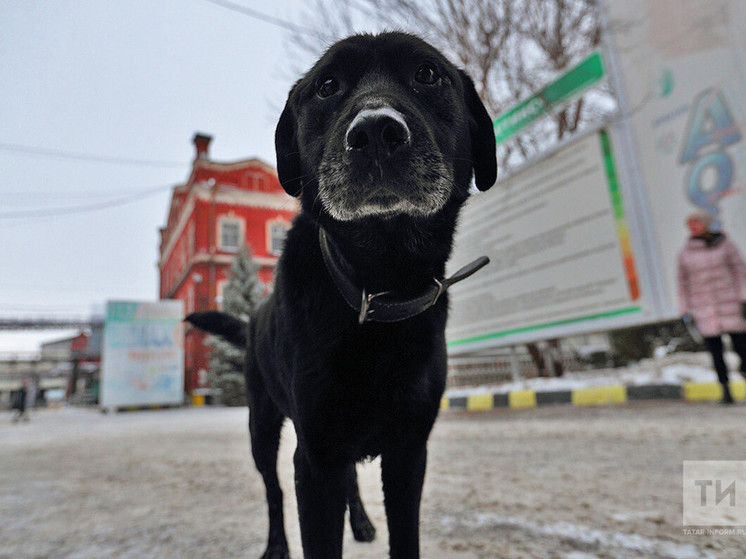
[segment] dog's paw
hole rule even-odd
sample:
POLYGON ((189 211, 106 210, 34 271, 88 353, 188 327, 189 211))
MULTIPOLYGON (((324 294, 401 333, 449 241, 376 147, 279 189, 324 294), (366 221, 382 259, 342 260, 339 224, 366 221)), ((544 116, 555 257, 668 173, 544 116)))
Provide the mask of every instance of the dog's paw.
POLYGON ((350 522, 354 538, 359 542, 371 542, 375 539, 376 533, 376 529, 367 517, 366 515, 362 517, 353 520, 351 516, 351 522, 350 522))
POLYGON ((282 546, 272 546, 267 549, 260 559, 290 559, 289 551, 286 547, 282 546))

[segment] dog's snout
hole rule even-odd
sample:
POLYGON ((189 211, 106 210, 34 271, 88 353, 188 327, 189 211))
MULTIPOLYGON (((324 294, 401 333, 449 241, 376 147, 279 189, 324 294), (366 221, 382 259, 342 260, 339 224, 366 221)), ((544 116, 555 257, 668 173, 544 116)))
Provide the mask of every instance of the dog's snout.
POLYGON ((357 114, 348 128, 345 138, 347 151, 365 154, 372 158, 377 157, 381 159, 389 158, 407 148, 411 141, 411 133, 403 116, 397 111, 389 107, 384 107, 373 109, 364 109, 357 114))

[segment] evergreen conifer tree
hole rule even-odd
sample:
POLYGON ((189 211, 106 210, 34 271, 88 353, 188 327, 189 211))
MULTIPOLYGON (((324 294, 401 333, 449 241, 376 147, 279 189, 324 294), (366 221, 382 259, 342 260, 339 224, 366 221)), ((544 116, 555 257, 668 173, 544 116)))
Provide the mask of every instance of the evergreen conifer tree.
MULTIPOLYGON (((228 406, 247 406, 245 379, 243 373, 245 348, 238 348, 215 336, 209 336, 205 343, 211 347, 209 379, 210 386, 218 392, 221 403, 228 406)), ((223 291, 222 311, 248 322, 265 297, 265 287, 258 277, 259 265, 254 261, 248 247, 242 247, 231 267, 229 279, 223 291)))

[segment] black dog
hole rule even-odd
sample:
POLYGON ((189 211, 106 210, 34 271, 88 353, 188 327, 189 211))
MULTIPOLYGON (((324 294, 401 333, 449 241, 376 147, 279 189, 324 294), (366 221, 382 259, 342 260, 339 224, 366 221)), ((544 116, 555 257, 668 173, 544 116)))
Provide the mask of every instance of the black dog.
POLYGON ((424 41, 403 33, 353 36, 334 45, 292 89, 275 133, 279 179, 288 193, 301 197, 302 210, 289 233, 277 271, 274 293, 247 325, 222 313, 195 313, 186 319, 198 327, 246 348, 246 368, 253 456, 266 484, 270 523, 269 542, 264 558, 288 558, 276 462, 281 426, 285 417, 292 418, 299 442, 294 457, 296 488, 304 554, 307 559, 341 559, 345 507, 349 503, 355 538, 369 541, 375 533, 359 500, 354 463, 380 454, 392 559, 419 558, 419 509, 426 464, 426 442, 438 412, 446 378, 445 328, 448 309, 446 288, 487 263, 483 259, 444 279, 459 209, 468 196, 473 171, 478 189, 487 190, 497 178, 493 126, 469 78, 424 41))

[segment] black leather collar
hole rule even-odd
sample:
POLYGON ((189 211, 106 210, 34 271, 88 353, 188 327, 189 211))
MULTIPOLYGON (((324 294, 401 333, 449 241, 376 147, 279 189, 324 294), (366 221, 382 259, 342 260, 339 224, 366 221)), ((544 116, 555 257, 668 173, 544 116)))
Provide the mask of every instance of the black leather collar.
POLYGON ((415 316, 434 306, 442 294, 452 285, 470 276, 489 263, 489 257, 482 256, 460 269, 449 278, 441 280, 433 278, 433 285, 424 291, 421 295, 411 298, 400 298, 395 296, 392 291, 388 291, 377 293, 369 293, 364 289, 358 288, 346 275, 337 261, 342 255, 335 255, 330 245, 330 241, 323 227, 319 227, 319 243, 325 265, 338 290, 346 302, 358 315, 358 321, 361 325, 367 321, 378 322, 398 322, 415 316))

